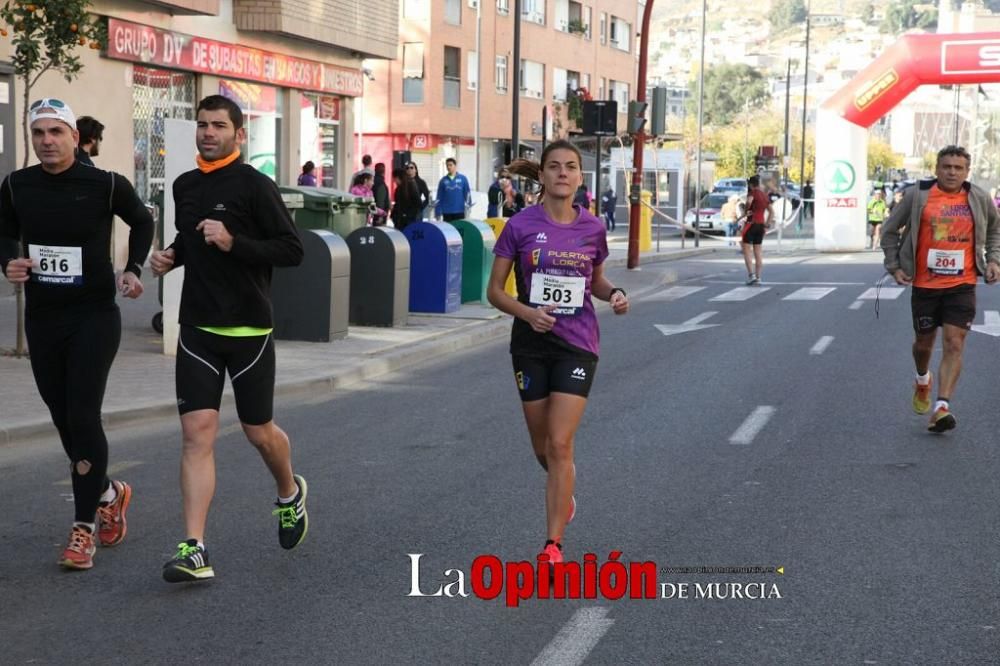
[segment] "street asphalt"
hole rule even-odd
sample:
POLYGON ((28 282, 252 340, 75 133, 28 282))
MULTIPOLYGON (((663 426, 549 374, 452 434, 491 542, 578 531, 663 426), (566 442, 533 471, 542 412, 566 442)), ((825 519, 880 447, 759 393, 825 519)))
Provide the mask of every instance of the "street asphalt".
MULTIPOLYGON (((578 513, 565 536, 565 557, 578 562, 593 552, 600 566, 617 550, 624 562, 655 561, 660 586, 654 599, 524 600, 514 609, 497 600, 466 597, 412 597, 412 555, 420 554, 418 588, 428 596, 487 553, 506 561, 534 560, 544 541, 544 474, 533 460, 503 340, 326 396, 285 398, 275 416, 292 438, 295 467, 309 482, 310 531, 303 545, 288 553, 277 545, 272 481, 228 411, 217 447, 218 487, 206 542, 218 577, 205 585, 170 585, 160 580, 160 567, 183 537, 177 481, 178 424, 168 418, 112 436, 113 474, 134 485, 128 537, 120 547, 98 551, 93 571, 65 574, 55 564, 71 520, 66 460, 56 443, 39 441, 0 448, 0 497, 9 510, 0 517, 0 632, 4 663, 421 664, 996 664, 1000 650, 997 416, 998 336, 970 332, 964 374, 952 402, 959 428, 943 437, 925 433, 926 417, 913 414, 908 292, 882 288, 878 314, 868 292, 882 273, 877 254, 781 256, 765 266, 763 286, 741 290, 745 272, 734 251, 650 266, 620 276, 621 285, 640 296, 628 317, 615 317, 601 307, 602 353, 594 388, 576 443, 578 513), (696 598, 711 583, 761 586, 769 599, 696 598), (783 573, 678 573, 665 567, 751 567, 783 567, 783 573), (660 597, 688 583, 691 598, 660 597)), ((980 286, 978 325, 1000 307, 1000 289, 980 286)))

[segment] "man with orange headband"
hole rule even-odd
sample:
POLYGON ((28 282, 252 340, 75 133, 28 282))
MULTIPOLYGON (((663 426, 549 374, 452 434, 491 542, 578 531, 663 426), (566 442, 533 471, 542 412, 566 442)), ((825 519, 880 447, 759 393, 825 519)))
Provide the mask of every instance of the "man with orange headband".
POLYGON ((270 291, 272 266, 297 266, 303 259, 303 246, 274 181, 240 160, 240 146, 246 139, 242 110, 225 96, 213 95, 201 100, 197 112, 197 169, 181 175, 174 183, 176 241, 151 257, 151 265, 157 276, 183 265, 185 269, 179 316, 180 326, 176 365, 176 390, 182 428, 181 488, 187 533, 174 558, 165 564, 162 577, 169 582, 197 581, 214 577, 204 543, 205 526, 215 487, 214 447, 225 374, 229 373, 239 419, 249 441, 256 447, 276 482, 280 545, 287 550, 296 547, 307 534, 306 481, 292 471, 289 438, 272 420, 275 368, 270 291))

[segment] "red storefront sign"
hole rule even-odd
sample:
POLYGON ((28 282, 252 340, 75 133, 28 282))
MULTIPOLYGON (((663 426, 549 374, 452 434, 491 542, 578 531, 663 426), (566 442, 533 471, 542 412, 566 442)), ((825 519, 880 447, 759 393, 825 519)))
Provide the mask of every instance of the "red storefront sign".
POLYGON ((350 96, 361 96, 363 91, 363 76, 361 72, 314 61, 164 30, 111 18, 108 22, 108 43, 107 56, 111 58, 226 77, 260 82, 278 86, 350 96))

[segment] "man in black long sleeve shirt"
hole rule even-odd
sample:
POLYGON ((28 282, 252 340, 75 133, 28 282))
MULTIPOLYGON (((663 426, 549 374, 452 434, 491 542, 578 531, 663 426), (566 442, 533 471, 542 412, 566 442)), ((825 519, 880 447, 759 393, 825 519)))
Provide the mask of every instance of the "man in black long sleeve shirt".
POLYGON ((26 285, 26 326, 32 370, 40 394, 48 407, 72 467, 71 475, 75 508, 75 523, 59 564, 72 569, 91 569, 97 540, 104 546, 118 545, 126 535, 126 511, 133 491, 127 483, 107 478, 108 444, 101 423, 101 409, 108 375, 120 341, 122 317, 115 301, 116 282, 109 252, 114 215, 118 215, 130 226, 128 263, 117 281, 117 290, 126 297, 136 298, 144 291, 139 277, 154 234, 154 222, 127 179, 120 175, 84 165, 75 160, 77 133, 73 112, 60 100, 47 97, 29 106, 33 149, 41 164, 13 172, 0 184, 0 265, 9 282, 26 285))
POLYGON ((176 367, 176 387, 183 434, 181 479, 186 535, 174 558, 164 564, 163 577, 169 582, 197 581, 214 577, 204 543, 204 533, 215 484, 214 444, 226 371, 230 376, 238 415, 247 438, 257 448, 277 484, 280 546, 291 550, 306 536, 308 521, 305 506, 307 486, 301 475, 293 474, 288 436, 272 421, 275 367, 270 290, 272 266, 297 266, 303 258, 303 247, 293 222, 273 181, 240 161, 239 145, 246 139, 241 108, 227 98, 215 94, 200 101, 197 116, 198 169, 182 174, 174 183, 176 242, 150 259, 155 273, 161 275, 175 267, 185 266, 176 367))

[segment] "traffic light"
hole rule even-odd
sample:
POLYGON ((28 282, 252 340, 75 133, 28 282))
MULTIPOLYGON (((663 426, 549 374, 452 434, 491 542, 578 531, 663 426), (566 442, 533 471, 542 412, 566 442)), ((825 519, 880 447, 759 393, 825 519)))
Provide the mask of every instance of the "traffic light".
POLYGON ((645 112, 648 105, 646 102, 630 101, 628 105, 628 133, 632 135, 637 135, 642 131, 646 122, 645 112))
POLYGON ((650 131, 653 136, 663 136, 666 132, 667 89, 663 87, 657 87, 652 89, 652 107, 650 112, 651 118, 650 124, 651 128, 650 131))

